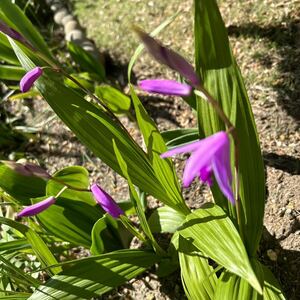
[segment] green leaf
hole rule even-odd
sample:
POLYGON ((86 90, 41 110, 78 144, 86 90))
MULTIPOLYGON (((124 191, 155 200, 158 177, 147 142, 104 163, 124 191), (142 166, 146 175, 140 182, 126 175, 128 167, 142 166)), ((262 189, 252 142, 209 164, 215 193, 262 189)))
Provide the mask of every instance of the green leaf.
MULTIPOLYGON (((84 98, 74 91, 65 87, 62 83, 62 79, 57 73, 50 70, 44 70, 43 76, 38 79, 35 84, 41 94, 60 118, 89 149, 105 163, 117 172, 122 175, 120 168, 116 160, 113 149, 112 140, 116 141, 121 152, 128 166, 128 171, 134 184, 139 187, 144 191, 152 195, 158 199, 164 199, 166 196, 166 192, 159 183, 157 179, 146 155, 127 132, 121 127, 119 122, 91 103, 85 100, 84 98)), ((10 39, 10 41, 23 67, 27 70, 34 68, 35 66, 16 43, 10 39)))
POLYGON ((270 270, 265 266, 261 265, 262 271, 263 269, 264 279, 264 288, 263 292, 264 300, 284 300, 286 299, 284 295, 278 282, 270 270))
MULTIPOLYGON (((136 49, 133 55, 130 60, 129 64, 128 65, 128 72, 127 70, 128 77, 128 81, 130 84, 131 80, 131 77, 132 69, 135 63, 142 52, 144 48, 144 44, 140 44, 136 49)), ((174 21, 177 16, 179 15, 180 11, 178 11, 173 15, 168 18, 163 22, 149 34, 153 37, 154 37, 158 34, 174 21)))
POLYGON ((220 277, 217 284, 214 300, 219 300, 228 299, 237 300, 241 299, 246 300, 262 300, 263 296, 257 293, 257 291, 252 288, 247 281, 236 275, 226 271, 225 270, 220 277))
POLYGON ((0 79, 5 80, 11 80, 18 81, 22 78, 25 73, 24 69, 21 67, 10 65, 0 65, 0 79))
POLYGON ((158 208, 153 212, 148 220, 149 225, 152 232, 160 233, 161 232, 165 232, 174 233, 177 229, 183 222, 185 219, 185 215, 182 214, 167 206, 163 206, 165 207, 160 207, 158 208))
POLYGON ((26 239, 17 239, 19 240, 15 240, 6 242, 1 242, 0 245, 0 252, 5 251, 5 253, 15 252, 26 249, 31 248, 31 246, 26 239))
MULTIPOLYGON (((116 220, 112 218, 109 214, 106 214, 95 223, 91 233, 92 243, 90 249, 92 255, 97 255, 101 254, 105 252, 113 251, 122 248, 121 240, 119 234, 120 229, 116 220)), ((123 235, 122 238, 126 238, 123 235)))
MULTIPOLYGON (((45 243, 39 235, 33 230, 27 226, 9 219, 2 217, 0 217, 0 224, 4 224, 15 229, 23 234, 27 240, 30 244, 37 257, 43 266, 49 266, 57 264, 57 262, 55 258, 45 243)), ((54 267, 49 269, 49 273, 52 274, 56 274, 61 271, 61 267, 54 267)))
MULTIPOLYGON (((250 255, 254 255, 257 250, 262 231, 265 197, 265 187, 264 170, 260 147, 255 124, 249 101, 240 71, 232 55, 225 26, 219 12, 217 4, 215 0, 195 0, 195 20, 194 24, 195 34, 195 49, 196 67, 197 71, 201 76, 205 87, 213 97, 219 101, 225 113, 236 127, 239 141, 239 171, 240 195, 242 207, 242 223, 245 239, 246 248, 250 255)), ((208 136, 220 130, 224 130, 224 126, 217 116, 215 112, 206 101, 198 97, 198 117, 200 136, 208 136)), ((233 217, 235 217, 235 212, 226 199, 223 197, 218 188, 214 188, 213 191, 216 203, 220 205, 233 217)))
MULTIPOLYGON (((194 254, 189 254, 185 252, 178 252, 181 272, 181 277, 184 289, 188 299, 195 300, 207 300, 214 299, 215 286, 217 281, 217 278, 213 268, 208 264, 208 260, 198 255, 194 254)), ((222 298, 225 299, 232 299, 230 298, 222 298)))
POLYGON ((159 155, 167 151, 167 148, 163 139, 155 123, 150 117, 137 96, 132 86, 130 86, 131 95, 135 110, 138 124, 143 136, 147 149, 147 153, 150 161, 153 167, 155 173, 161 184, 165 189, 168 197, 160 200, 177 211, 185 214, 189 213, 189 209, 186 205, 181 193, 180 187, 179 185, 174 166, 170 158, 166 159, 162 159, 159 155))
POLYGON ((183 144, 191 142, 199 139, 199 133, 198 128, 189 128, 185 129, 179 128, 181 129, 170 130, 162 132, 161 131, 161 135, 165 142, 168 149, 174 147, 179 146, 183 144))
POLYGON ((0 164, 0 187, 6 192, 21 203, 25 205, 31 205, 30 197, 31 198, 39 197, 45 195, 46 181, 38 177, 32 176, 24 176, 17 172, 13 169, 3 160, 0 164))
POLYGON ((212 259, 229 271, 240 276, 250 283, 259 293, 262 293, 262 289, 249 261, 248 255, 239 234, 230 219, 221 208, 216 205, 211 204, 207 204, 202 208, 198 209, 186 217, 186 221, 179 230, 179 234, 184 238, 189 241, 206 256, 212 259))
POLYGON ((10 277, 13 281, 16 279, 25 282, 26 285, 32 285, 36 287, 38 287, 40 283, 40 281, 27 274, 21 269, 17 267, 4 257, 5 256, 0 255, 1 268, 8 272, 10 276, 10 277))
POLYGON ((219 300, 228 299, 237 300, 241 299, 250 300, 285 300, 285 298, 276 279, 274 277, 270 270, 255 259, 253 259, 252 262, 257 274, 261 276, 261 280, 263 288, 263 295, 259 295, 256 290, 251 287, 248 282, 236 275, 226 271, 222 273, 218 281, 214 300, 219 300))
POLYGON ((2 61, 2 60, 8 63, 15 65, 19 65, 19 62, 14 52, 11 48, 9 43, 5 35, 1 33, 0 34, 0 61, 2 61))
POLYGON ((68 42, 67 46, 70 53, 75 62, 78 63, 82 70, 93 73, 95 73, 100 81, 104 81, 105 79, 105 70, 102 64, 97 60, 89 53, 86 51, 81 47, 72 42, 68 42))
MULTIPOLYGON (((76 245, 81 245, 89 248, 91 245, 91 232, 94 225, 102 215, 100 208, 96 203, 90 192, 67 189, 57 200, 54 205, 50 206, 48 209, 37 215, 37 218, 42 225, 50 232, 57 237, 65 241, 68 241, 76 245)), ((55 173, 53 176, 56 180, 77 188, 83 189, 87 189, 89 185, 88 173, 85 168, 77 166, 70 167, 67 167, 55 173)), ((53 180, 50 180, 47 185, 46 190, 48 195, 54 196, 62 189, 64 185, 53 180)), ((39 202, 42 198, 37 198, 32 200, 35 203, 39 202)))
POLYGON ((128 173, 127 165, 120 152, 114 140, 114 149, 116 157, 119 163, 121 169, 124 176, 128 182, 129 187, 130 191, 132 197, 131 198, 132 201, 136 211, 142 228, 147 237, 152 241, 155 242, 155 238, 153 236, 146 218, 143 206, 142 205, 136 190, 135 189, 133 185, 130 177, 128 173))
MULTIPOLYGON (((50 70, 45 70, 42 76, 35 83, 37 88, 58 116, 89 149, 105 163, 122 176, 122 173, 115 157, 112 142, 113 138, 118 144, 118 146, 128 166, 128 171, 134 184, 139 187, 144 191, 152 195, 158 199, 164 199, 166 195, 165 191, 159 183, 150 164, 147 156, 131 137, 128 132, 123 129, 117 119, 114 119, 98 107, 87 101, 76 92, 63 86, 61 76, 50 70)), ((18 58, 27 71, 35 67, 33 63, 28 57, 14 41, 10 39, 18 58)))
MULTIPOLYGON (((94 89, 94 85, 92 81, 85 78, 87 76, 83 76, 86 74, 78 73, 80 74, 70 74, 73 78, 77 80, 82 86, 88 90, 93 91, 94 89)), ((76 92, 82 93, 84 96, 84 93, 81 88, 70 79, 66 77, 64 81, 66 85, 76 90, 78 91, 76 92)))
POLYGON ((128 112, 130 108, 131 102, 130 98, 124 94, 120 91, 110 86, 97 86, 95 90, 95 94, 103 100, 104 100, 105 104, 110 108, 110 110, 117 114, 127 113, 128 112))
POLYGON ((18 31, 20 33, 27 39, 28 39, 33 46, 40 51, 49 58, 51 58, 51 55, 46 43, 45 42, 42 37, 26 16, 22 11, 17 5, 12 3, 12 1, 8 0, 0 0, 0 19, 7 23, 11 27, 18 31))
POLYGON ((29 299, 32 300, 43 300, 62 299, 66 300, 77 299, 90 299, 93 297, 97 297, 135 277, 143 272, 148 268, 159 261, 159 257, 150 252, 139 250, 121 250, 98 256, 77 260, 73 262, 73 266, 69 268, 62 273, 53 277, 44 284, 39 287, 29 299))

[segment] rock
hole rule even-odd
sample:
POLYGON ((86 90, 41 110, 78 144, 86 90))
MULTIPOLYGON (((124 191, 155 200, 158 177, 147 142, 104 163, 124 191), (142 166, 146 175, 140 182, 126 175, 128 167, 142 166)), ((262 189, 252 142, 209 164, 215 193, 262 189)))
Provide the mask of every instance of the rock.
POLYGON ((67 15, 68 15, 68 12, 66 8, 61 8, 63 9, 59 9, 54 15, 54 19, 55 23, 59 24, 63 24, 61 23, 63 18, 67 15))
POLYGON ((76 29, 80 29, 80 25, 79 24, 76 20, 72 19, 73 20, 70 20, 64 24, 64 29, 66 34, 67 34, 71 31, 76 29))
POLYGON ((273 261, 277 261, 278 257, 277 253, 273 250, 272 249, 268 249, 267 252, 267 254, 270 260, 273 261))
POLYGON ((55 12, 63 8, 63 4, 61 3, 57 4, 52 4, 50 7, 50 9, 54 12, 55 12))
POLYGON ((61 22, 62 24, 63 25, 64 25, 70 21, 75 20, 73 16, 69 14, 67 15, 63 18, 61 22))
POLYGON ((77 44, 78 44, 83 41, 85 37, 84 38, 84 33, 80 30, 78 29, 76 29, 71 31, 66 34, 66 37, 65 37, 67 41, 71 41, 75 42, 75 40, 77 44))

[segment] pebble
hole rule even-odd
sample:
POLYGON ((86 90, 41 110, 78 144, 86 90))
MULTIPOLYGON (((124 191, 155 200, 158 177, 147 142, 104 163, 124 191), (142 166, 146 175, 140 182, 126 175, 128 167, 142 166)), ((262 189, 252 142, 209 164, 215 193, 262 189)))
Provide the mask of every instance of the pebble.
POLYGON ((62 22, 61 20, 62 25, 66 25, 68 22, 73 20, 74 22, 74 17, 71 15, 69 14, 65 16, 62 20, 62 22))
POLYGON ((273 250, 272 249, 268 249, 267 252, 267 254, 270 260, 273 261, 277 261, 278 257, 277 253, 273 250))
POLYGON ((65 22, 64 29, 66 34, 71 31, 76 29, 80 29, 80 25, 79 24, 76 20, 73 19, 71 20, 66 23, 65 22))
POLYGON ((66 33, 66 37, 65 37, 67 41, 74 41, 72 42, 80 40, 83 41, 84 37, 84 33, 80 30, 76 29, 71 31, 67 34, 66 33))
POLYGON ((63 8, 59 10, 54 14, 54 19, 55 23, 60 24, 62 24, 62 20, 67 14, 68 16, 68 11, 64 8, 63 8))

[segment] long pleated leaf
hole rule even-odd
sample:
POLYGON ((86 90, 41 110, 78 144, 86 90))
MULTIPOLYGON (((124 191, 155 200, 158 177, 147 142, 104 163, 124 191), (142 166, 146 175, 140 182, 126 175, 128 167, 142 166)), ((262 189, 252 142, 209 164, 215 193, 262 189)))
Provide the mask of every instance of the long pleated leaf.
POLYGON ((216 286, 216 290, 214 300, 219 300, 228 299, 237 300, 241 299, 246 300, 285 300, 285 298, 276 279, 274 277, 270 270, 255 259, 252 259, 252 264, 255 270, 257 275, 261 277, 261 283, 263 287, 263 295, 258 294, 257 291, 252 288, 247 281, 236 275, 226 271, 222 273, 218 281, 216 286))
POLYGON ((159 257, 152 252, 137 250, 122 250, 89 258, 74 261, 74 265, 62 273, 53 277, 44 284, 39 287, 29 299, 32 300, 43 300, 62 299, 66 300, 85 299, 90 299, 94 297, 98 297, 108 291, 116 287, 137 276, 155 263, 159 262, 159 257))
MULTIPOLYGON (((4 217, 0 217, 0 224, 4 224, 17 230, 23 234, 26 238, 28 242, 31 246, 33 250, 44 267, 45 266, 50 266, 58 263, 57 262, 57 261, 45 243, 39 235, 33 230, 25 225, 22 224, 4 217)), ((50 274, 55 274, 61 271, 61 267, 55 267, 51 269, 49 269, 50 274)))
MULTIPOLYGON (((253 116, 248 98, 240 71, 232 55, 229 45, 227 33, 215 0, 195 0, 195 29, 195 48, 196 68, 203 81, 205 87, 220 103, 226 114, 235 125, 237 129, 239 141, 239 169, 240 195, 243 208, 243 228, 247 250, 252 255, 256 252, 261 235, 265 198, 264 171, 262 158, 257 134, 253 116)), ((198 105, 199 134, 207 136, 224 129, 224 126, 219 119, 214 111, 205 100, 198 97, 197 101, 198 105)), ((222 206, 228 213, 234 216, 234 213, 226 201, 220 193, 214 189, 214 195, 216 202, 222 206)))
MULTIPOLYGON (((62 120, 84 144, 108 165, 117 172, 122 175, 122 173, 120 169, 113 150, 112 140, 116 141, 121 152, 128 166, 128 171, 134 184, 138 186, 144 191, 162 200, 166 197, 166 193, 157 179, 146 155, 138 145, 133 140, 125 130, 121 128, 118 122, 114 120, 103 111, 84 99, 84 98, 74 91, 65 87, 62 83, 62 78, 56 72, 49 70, 45 70, 42 77, 37 80, 36 87, 52 108, 62 120)), ((28 57, 14 41, 10 40, 16 54, 25 70, 29 70, 35 67, 33 63, 28 57)))
POLYGON ((185 203, 181 193, 180 188, 174 167, 171 159, 162 159, 159 155, 167 151, 167 148, 163 139, 155 123, 150 117, 136 94, 132 86, 130 88, 133 103, 139 128, 142 133, 144 141, 146 145, 147 149, 147 153, 156 175, 165 189, 168 197, 163 200, 165 204, 166 204, 174 209, 183 213, 188 213, 189 210, 185 203))
POLYGON ((25 73, 24 69, 20 67, 12 65, 0 65, 0 79, 3 80, 12 80, 16 81, 20 80, 25 73))
POLYGON ((216 205, 208 204, 187 216, 186 221, 179 230, 179 234, 185 239, 191 241, 194 246, 202 252, 205 256, 209 257, 231 272, 240 276, 250 283, 255 289, 261 293, 262 289, 249 261, 248 255, 239 234, 230 219, 222 209, 216 205))
POLYGON ((34 47, 40 51, 49 58, 51 58, 51 55, 49 49, 46 44, 41 35, 37 30, 19 7, 10 0, 0 0, 0 19, 7 23, 10 26, 16 30, 24 36, 34 47))
POLYGON ((181 277, 184 289, 188 299, 193 300, 209 300, 213 298, 215 292, 215 288, 217 281, 217 277, 213 268, 209 264, 207 259, 195 253, 193 253, 194 247, 191 243, 179 237, 179 247, 178 251, 181 274, 181 277))

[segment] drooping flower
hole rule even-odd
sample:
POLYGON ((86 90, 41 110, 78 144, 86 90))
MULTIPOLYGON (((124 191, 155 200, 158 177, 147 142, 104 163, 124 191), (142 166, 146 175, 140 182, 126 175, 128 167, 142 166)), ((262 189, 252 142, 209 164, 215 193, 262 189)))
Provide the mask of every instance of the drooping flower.
POLYGON ((193 88, 189 85, 178 82, 174 80, 158 79, 149 79, 147 80, 143 80, 138 83, 139 87, 143 90, 149 92, 162 94, 166 95, 185 96, 189 96, 193 88))
POLYGON ((20 82, 20 89, 23 93, 28 91, 32 86, 37 79, 41 76, 43 72, 42 68, 38 67, 35 67, 35 68, 27 72, 22 78, 20 82))
POLYGON ((92 193, 96 201, 103 209, 105 211, 115 218, 119 218, 121 216, 119 215, 124 215, 124 214, 123 210, 119 207, 112 197, 103 190, 99 185, 95 184, 94 183, 91 187, 91 189, 92 193))
POLYGON ((1 19, 0 21, 0 31, 5 34, 11 38, 20 42, 34 51, 35 50, 33 46, 22 36, 23 35, 9 26, 4 22, 1 19))
POLYGON ((227 132, 221 131, 213 135, 199 141, 193 142, 182 146, 176 147, 162 154, 161 157, 164 158, 183 153, 188 152, 192 153, 186 163, 183 176, 183 186, 188 187, 196 176, 198 177, 210 186, 213 184, 212 175, 213 173, 220 189, 227 199, 228 198, 233 205, 234 203, 234 198, 231 185, 232 185, 232 176, 230 162, 230 142, 227 132))
POLYGON ((9 161, 1 160, 0 162, 7 166, 11 169, 20 174, 24 176, 33 176, 40 177, 48 179, 52 178, 51 177, 51 175, 44 169, 38 165, 28 162, 23 163, 19 163, 14 161, 9 161))
POLYGON ((145 46, 151 55, 159 62, 165 65, 174 70, 180 74, 188 80, 192 85, 192 86, 196 87, 200 84, 200 80, 195 71, 192 65, 185 60, 181 55, 170 49, 162 45, 157 41, 149 35, 139 28, 135 27, 134 29, 145 46))
POLYGON ((51 197, 29 206, 20 211, 17 216, 20 218, 20 217, 24 217, 33 216, 40 213, 45 210, 56 202, 56 198, 52 196, 51 197))

